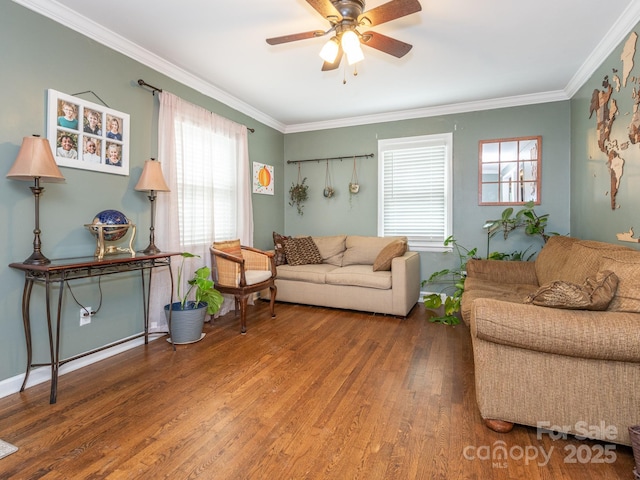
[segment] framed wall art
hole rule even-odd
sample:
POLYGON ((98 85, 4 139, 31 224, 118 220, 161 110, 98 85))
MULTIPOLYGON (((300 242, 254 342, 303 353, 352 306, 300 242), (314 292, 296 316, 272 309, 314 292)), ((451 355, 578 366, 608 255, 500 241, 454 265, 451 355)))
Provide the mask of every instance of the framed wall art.
POLYGON ((129 176, 129 125, 130 119, 128 114, 50 89, 46 92, 48 96, 47 121, 47 136, 58 165, 68 167, 129 176))
POLYGON ((274 167, 270 165, 262 164, 263 163, 253 162, 253 193, 274 195, 274 167))

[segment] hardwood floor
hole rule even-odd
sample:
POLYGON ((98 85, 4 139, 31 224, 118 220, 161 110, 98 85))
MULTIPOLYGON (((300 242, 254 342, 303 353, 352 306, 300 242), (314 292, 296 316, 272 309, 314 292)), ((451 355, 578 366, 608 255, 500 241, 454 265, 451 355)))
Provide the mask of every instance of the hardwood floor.
POLYGON ((196 344, 178 346, 177 353, 162 339, 60 377, 57 405, 48 405, 49 383, 29 388, 26 392, 0 399, 0 438, 19 447, 19 451, 0 460, 1 479, 279 479, 633 479, 633 459, 631 447, 615 446, 612 463, 602 463, 605 444, 589 441, 538 439, 534 428, 517 426, 508 434, 495 433, 483 426, 475 402, 470 334, 464 325, 453 328, 428 322, 423 306, 416 307, 408 319, 296 305, 276 304, 277 318, 271 319, 267 303, 259 302, 248 311, 248 334, 239 336, 239 322, 232 313, 205 327, 206 337, 196 344), (504 446, 507 456, 496 457, 504 446))

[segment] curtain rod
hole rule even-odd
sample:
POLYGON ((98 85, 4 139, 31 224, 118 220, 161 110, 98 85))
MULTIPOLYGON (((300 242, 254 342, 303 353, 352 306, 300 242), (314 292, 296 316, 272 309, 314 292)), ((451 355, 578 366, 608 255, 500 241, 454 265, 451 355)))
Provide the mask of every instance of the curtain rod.
POLYGON ((297 160, 287 160, 287 164, 298 163, 309 162, 316 161, 316 162, 332 160, 339 160, 361 158, 367 158, 374 157, 373 153, 369 154, 357 155, 342 156, 338 157, 322 158, 315 159, 297 160))
MULTIPOLYGON (((148 87, 152 89, 152 94, 155 95, 155 91, 160 92, 164 91, 160 88, 155 87, 147 83, 142 79, 138 79, 137 82, 141 87, 144 86, 148 87)), ((254 133, 255 129, 248 127, 246 127, 249 132, 254 133)))

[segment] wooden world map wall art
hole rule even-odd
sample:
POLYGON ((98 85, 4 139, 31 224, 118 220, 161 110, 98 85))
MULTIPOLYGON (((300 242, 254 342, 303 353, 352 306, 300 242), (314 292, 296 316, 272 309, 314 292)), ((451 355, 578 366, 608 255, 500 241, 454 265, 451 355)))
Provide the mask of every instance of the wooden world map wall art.
MULTIPOLYGON (((638 35, 633 31, 625 42, 620 59, 622 66, 621 71, 613 67, 611 76, 605 75, 602 84, 603 89, 595 89, 592 94, 590 105, 590 120, 595 113, 598 149, 607 156, 607 166, 610 177, 610 188, 609 192, 611 209, 619 208, 616 199, 624 172, 627 150, 633 145, 640 145, 640 91, 638 85, 640 81, 640 77, 630 76, 634 66, 634 60, 638 35), (633 101, 633 105, 630 120, 627 126, 627 137, 613 135, 613 125, 619 115, 618 96, 627 94, 633 101)), ((628 232, 617 233, 617 240, 622 241, 640 243, 640 238, 634 238, 634 231, 631 227, 628 232)))

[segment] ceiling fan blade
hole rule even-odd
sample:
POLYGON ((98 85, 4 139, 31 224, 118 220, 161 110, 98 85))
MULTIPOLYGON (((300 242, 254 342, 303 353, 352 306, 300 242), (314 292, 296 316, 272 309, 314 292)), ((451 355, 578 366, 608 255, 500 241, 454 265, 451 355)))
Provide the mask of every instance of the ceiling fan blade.
POLYGON ((339 46, 338 52, 336 58, 336 59, 333 63, 325 62, 327 61, 324 62, 321 70, 323 71, 327 71, 334 70, 338 68, 341 62, 341 60, 343 56, 343 51, 341 46, 339 46))
POLYGON ((362 14, 358 17, 358 22, 365 22, 365 25, 374 26, 412 14, 421 11, 421 6, 418 0, 392 0, 362 14))
POLYGON ((325 18, 335 17, 337 23, 342 20, 342 16, 338 10, 334 6, 330 0, 306 0, 308 4, 314 8, 321 15, 325 18))
POLYGON ((319 37, 325 35, 327 32, 317 30, 313 31, 305 32, 266 39, 266 42, 271 45, 275 45, 300 40, 319 37))
POLYGON ((363 44, 391 55, 400 58, 407 54, 412 49, 412 45, 384 35, 373 32, 366 32, 362 34, 363 38, 363 44))

